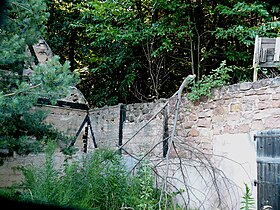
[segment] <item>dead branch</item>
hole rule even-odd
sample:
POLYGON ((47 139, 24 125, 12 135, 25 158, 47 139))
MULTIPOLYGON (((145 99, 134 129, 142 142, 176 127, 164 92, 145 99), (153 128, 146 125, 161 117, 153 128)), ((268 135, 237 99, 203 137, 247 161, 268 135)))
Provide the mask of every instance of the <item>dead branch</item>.
MULTIPOLYGON (((185 78, 181 85, 179 89, 176 93, 177 93, 178 97, 176 101, 176 107, 174 121, 173 127, 170 139, 169 140, 168 145, 171 145, 173 144, 176 131, 177 119, 178 121, 179 108, 181 104, 181 98, 183 90, 187 84, 195 78, 195 75, 190 75, 186 78, 185 78)), ((166 177, 163 184, 162 188, 162 192, 166 192, 167 186, 167 180, 169 169, 169 157, 171 149, 171 146, 168 149, 166 156, 166 177)), ((163 193, 161 193, 160 197, 160 201, 162 200, 162 197, 163 193)), ((161 202, 159 202, 159 206, 161 203, 161 202)), ((161 209, 161 206, 158 207, 161 209)))
MULTIPOLYGON (((157 160, 152 161, 155 178, 160 180, 161 190, 160 198, 158 202, 159 209, 167 209, 171 201, 166 197, 173 196, 172 192, 177 192, 180 197, 185 208, 190 208, 193 202, 197 204, 199 209, 207 209, 204 202, 208 202, 210 198, 217 202, 209 204, 219 208, 223 208, 230 209, 229 202, 234 210, 234 204, 238 205, 237 203, 239 196, 235 190, 240 189, 233 181, 228 178, 224 172, 215 166, 211 159, 214 156, 219 156, 214 154, 210 154, 192 145, 192 143, 176 136, 177 124, 178 117, 181 104, 181 97, 183 89, 187 83, 186 78, 178 90, 163 105, 161 109, 156 113, 129 138, 124 144, 119 147, 116 151, 123 150, 129 155, 137 160, 137 162, 129 172, 131 173, 152 151, 164 141, 168 139, 168 150, 165 158, 160 158, 157 160), (170 136, 154 144, 144 155, 139 158, 136 158, 123 148, 144 128, 169 104, 171 99, 175 97, 177 95, 175 106, 172 131, 170 136), (198 176, 197 177, 202 184, 205 190, 199 189, 192 185, 191 181, 190 172, 188 171, 191 167, 198 176), (178 148, 183 148, 191 157, 181 157, 177 149, 178 148), (176 157, 171 160, 170 157, 171 148, 175 150, 176 157), (179 178, 170 174, 171 172, 183 178, 179 178), (178 184, 183 186, 183 191, 178 188, 178 184), (228 198, 229 203, 226 202, 224 198, 228 198)), ((223 157, 226 159, 240 165, 246 173, 249 176, 243 166, 239 163, 226 157, 223 157)))
POLYGON ((41 86, 41 83, 33 86, 30 86, 28 89, 20 91, 7 94, 3 95, 3 97, 7 97, 17 95, 30 90, 38 87, 41 86))

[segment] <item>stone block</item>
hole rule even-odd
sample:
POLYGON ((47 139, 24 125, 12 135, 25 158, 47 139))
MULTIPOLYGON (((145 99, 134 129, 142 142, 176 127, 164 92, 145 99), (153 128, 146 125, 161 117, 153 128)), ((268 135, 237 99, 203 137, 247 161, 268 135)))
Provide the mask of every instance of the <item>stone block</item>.
POLYGON ((242 110, 246 112, 255 110, 255 102, 253 101, 243 101, 242 106, 242 110))
POLYGON ((280 86, 280 78, 278 77, 276 78, 275 78, 271 80, 272 84, 271 85, 272 87, 276 87, 280 86))
POLYGON ((263 84, 258 81, 259 82, 254 82, 252 85, 253 89, 259 89, 263 87, 263 84))
POLYGON ((228 99, 232 98, 232 95, 228 93, 227 93, 223 95, 223 99, 227 100, 228 99))
POLYGON ((210 102, 202 104, 203 109, 205 110, 209 110, 214 109, 215 106, 214 105, 213 101, 210 102))
POLYGON ((202 118, 198 120, 197 125, 199 127, 206 127, 210 128, 211 124, 211 119, 209 118, 202 118))
POLYGON ((189 121, 197 121, 198 117, 196 113, 191 113, 188 117, 189 121))
POLYGON ((193 127, 196 123, 192 121, 187 121, 187 119, 184 123, 184 127, 185 129, 189 129, 193 127))
POLYGON ((268 101, 270 99, 270 95, 266 94, 268 95, 264 95, 258 96, 258 100, 261 101, 268 101))
POLYGON ((198 129, 199 133, 199 136, 202 137, 210 138, 213 132, 212 133, 212 129, 208 128, 200 128, 198 129))
POLYGON ((274 108, 280 108, 280 100, 273 100, 271 103, 271 107, 274 108))
POLYGON ((228 122, 228 124, 236 124, 240 122, 241 120, 241 116, 242 118, 241 112, 237 112, 235 113, 231 113, 226 116, 225 117, 226 122, 228 122))
POLYGON ((245 96, 247 96, 256 95, 257 91, 255 90, 250 90, 245 92, 245 96))
POLYGON ((219 115, 223 115, 224 113, 224 107, 220 105, 219 105, 215 107, 213 111, 213 114, 214 116, 219 115))
POLYGON ((211 116, 213 115, 213 111, 211 110, 203 110, 203 111, 198 113, 198 118, 212 117, 211 116))
POLYGON ((239 88, 240 88, 241 91, 246 91, 251 89, 253 85, 252 84, 251 82, 243 82, 245 83, 241 83, 239 88))
POLYGON ((266 129, 270 129, 274 128, 272 129, 280 128, 280 116, 271 116, 264 119, 264 128, 266 129))
POLYGON ((221 125, 215 124, 217 125, 213 125, 213 135, 221 135, 223 132, 223 126, 221 125))
POLYGON ((234 133, 237 133, 235 134, 240 133, 248 133, 250 131, 250 127, 249 124, 240 124, 234 127, 235 131, 234 133))
POLYGON ((242 111, 242 105, 239 103, 233 103, 231 104, 230 105, 230 112, 238 112, 242 111))
POLYGON ((238 92, 240 88, 240 84, 235 84, 228 86, 228 92, 232 94, 233 93, 238 92))
POLYGON ((235 131, 234 126, 227 124, 226 123, 223 127, 223 134, 231 134, 235 133, 235 131))
POLYGON ((271 102, 267 101, 261 101, 257 103, 257 106, 259 110, 267 109, 272 107, 272 106, 271 102))
POLYGON ((280 93, 278 92, 279 93, 275 93, 271 95, 271 99, 274 100, 280 100, 280 93))
POLYGON ((239 93, 235 93, 234 96, 236 98, 242 98, 246 95, 244 93, 240 92, 239 93))
POLYGON ((176 130, 177 136, 184 137, 188 135, 188 131, 184 129, 180 129, 178 125, 176 130))
POLYGON ((256 95, 260 95, 271 94, 272 92, 272 90, 266 87, 264 88, 262 88, 256 91, 256 95))
POLYGON ((198 130, 193 128, 193 129, 190 130, 188 134, 188 136, 195 137, 199 136, 199 131, 198 130))
POLYGON ((280 87, 277 87, 273 90, 277 93, 280 93, 280 87))
POLYGON ((257 120, 254 120, 251 125, 251 128, 249 129, 254 130, 262 130, 264 127, 263 123, 261 119, 257 120))
POLYGON ((214 115, 212 118, 212 123, 223 122, 224 120, 224 116, 222 115, 214 115))

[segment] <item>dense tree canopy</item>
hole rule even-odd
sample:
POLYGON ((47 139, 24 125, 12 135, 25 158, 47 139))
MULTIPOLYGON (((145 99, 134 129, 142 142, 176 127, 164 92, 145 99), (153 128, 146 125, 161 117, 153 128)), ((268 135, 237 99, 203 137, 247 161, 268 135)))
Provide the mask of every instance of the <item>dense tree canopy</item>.
POLYGON ((82 80, 79 87, 93 106, 101 106, 121 102, 125 103, 143 101, 150 101, 160 97, 169 97, 176 89, 186 75, 196 73, 198 80, 204 75, 208 74, 220 65, 221 61, 226 60, 229 65, 240 66, 239 70, 232 73, 232 81, 245 80, 250 80, 252 76, 251 68, 252 64, 254 39, 256 35, 274 37, 279 33, 279 5, 277 1, 269 1, 231 0, 227 1, 163 0, 126 0, 116 1, 112 0, 68 1, 49 0, 48 4, 51 17, 47 25, 49 40, 53 50, 63 58, 71 61, 72 67, 81 73, 82 80))
MULTIPOLYGON (((22 65, 33 61, 27 59, 24 53, 25 46, 35 42, 42 32, 46 31, 47 40, 54 53, 60 56, 62 62, 69 60, 71 64, 69 69, 80 72, 81 80, 78 86, 92 106, 112 105, 120 102, 128 103, 154 100, 158 98, 171 96, 176 90, 185 76, 196 73, 198 81, 204 75, 210 74, 212 70, 220 66, 221 62, 226 60, 228 65, 234 65, 240 67, 231 73, 232 82, 251 80, 252 76, 252 65, 254 38, 257 34, 261 36, 274 37, 279 33, 279 5, 277 1, 257 1, 243 0, 218 1, 146 0, 123 0, 119 1, 109 0, 104 1, 96 0, 87 1, 77 0, 73 1, 67 0, 16 1, 10 1, 8 7, 9 13, 5 29, 1 29, 1 59, 0 64, 2 69, 23 70, 22 65)), ((6 84, 2 88, 7 88, 6 84)))

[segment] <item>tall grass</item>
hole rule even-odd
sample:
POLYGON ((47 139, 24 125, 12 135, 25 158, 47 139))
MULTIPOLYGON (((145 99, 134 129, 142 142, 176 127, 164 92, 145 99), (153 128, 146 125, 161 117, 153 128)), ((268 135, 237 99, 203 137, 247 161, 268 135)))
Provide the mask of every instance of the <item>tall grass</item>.
POLYGON ((147 163, 143 164, 139 169, 136 175, 133 176, 128 174, 121 156, 118 155, 109 150, 97 150, 90 156, 85 158, 81 161, 72 161, 64 165, 63 168, 56 169, 53 160, 54 145, 49 145, 46 154, 46 161, 44 165, 40 166, 34 166, 23 169, 25 180, 23 185, 24 189, 19 196, 20 200, 59 206, 68 207, 79 209, 111 210, 118 209, 158 209, 159 191, 154 188, 154 177, 151 169, 147 163))

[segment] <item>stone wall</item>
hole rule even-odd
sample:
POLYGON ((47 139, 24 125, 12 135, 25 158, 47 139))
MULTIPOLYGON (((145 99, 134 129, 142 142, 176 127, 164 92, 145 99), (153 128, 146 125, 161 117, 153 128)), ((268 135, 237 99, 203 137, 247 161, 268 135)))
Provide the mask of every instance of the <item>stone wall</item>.
MULTIPOLYGON (((87 114, 87 111, 83 110, 75 109, 65 107, 53 106, 46 105, 42 106, 36 107, 38 110, 38 108, 43 110, 47 112, 48 114, 47 119, 46 117, 46 122, 51 124, 58 130, 63 132, 68 135, 75 136, 83 122, 87 114)), ((78 137, 76 141, 75 146, 81 150, 82 150, 83 146, 82 135, 84 132, 82 131, 78 137)))
POLYGON ((215 90, 213 98, 205 99, 198 104, 193 104, 186 100, 185 99, 181 111, 181 118, 178 123, 180 127, 178 131, 178 135, 187 138, 191 141, 202 143, 204 149, 211 151, 212 149, 212 141, 215 136, 220 135, 227 134, 248 133, 259 130, 280 128, 280 78, 276 78, 274 79, 267 79, 258 81, 253 83, 249 82, 233 85, 215 90))
MULTIPOLYGON (((116 148, 118 145, 119 133, 120 109, 120 105, 115 105, 117 106, 105 107, 97 109, 93 109, 89 110, 89 114, 92 126, 92 127, 96 141, 97 147, 102 148, 116 148)), ((93 139, 89 139, 90 143, 93 139)))
MULTIPOLYGON (((247 82, 233 85, 214 90, 212 98, 204 98, 199 102, 192 103, 186 99, 186 94, 182 101, 183 103, 180 109, 179 118, 177 124, 177 137, 198 147, 208 153, 213 153, 213 141, 218 136, 229 134, 251 134, 257 131, 263 130, 280 128, 280 78, 276 78, 272 79, 266 79, 255 82, 247 82)), ((170 108, 169 127, 172 127, 174 123, 173 121, 175 102, 176 102, 174 98, 170 103, 170 108)), ((180 151, 182 156, 185 151, 180 151)))
POLYGON ((162 99, 158 101, 153 103, 146 103, 130 104, 126 106, 126 118, 123 125, 123 144, 127 144, 123 148, 130 153, 136 155, 143 155, 149 152, 153 147, 154 149, 150 152, 150 156, 162 157, 163 153, 163 139, 164 125, 163 106, 167 100, 162 99))
MULTIPOLYGON (((163 137, 163 118, 162 107, 166 100, 162 100, 152 103, 140 103, 124 105, 124 106, 120 104, 116 106, 106 107, 88 110, 97 145, 100 148, 111 148, 116 149, 120 145, 125 144, 124 149, 125 150, 130 153, 136 155, 144 154, 159 142, 161 142, 163 137), (121 116, 123 113, 123 120, 121 120, 121 116), (154 119, 150 120, 154 115, 154 119), (121 108, 124 111, 121 113, 121 108)), ((158 152, 162 156, 162 144, 157 145, 159 149, 155 150, 151 153, 154 155, 158 152)))
MULTIPOLYGON (((73 109, 65 107, 51 106, 42 106, 34 107, 34 109, 42 109, 48 112, 48 117, 46 118, 46 122, 51 124, 60 131, 64 132, 69 135, 74 135, 76 134, 84 119, 87 114, 87 112, 83 110, 73 109)), ((16 183, 20 183, 23 179, 21 172, 16 168, 19 166, 36 165, 44 163, 44 154, 31 154, 27 156, 21 156, 14 154, 14 156, 6 159, 3 165, 0 166, 0 187, 9 187, 16 183)), ((79 149, 78 154, 83 151, 83 145, 82 136, 84 132, 83 130, 76 140, 75 146, 79 149)), ((62 153, 56 152, 54 159, 56 165, 58 166, 62 165, 63 161, 65 157, 62 153)))
MULTIPOLYGON (((9 158, 5 160, 4 164, 0 166, 0 186, 1 188, 10 187, 15 184, 20 184, 24 179, 23 175, 19 169, 19 167, 25 167, 33 165, 38 166, 43 165, 45 161, 45 155, 42 153, 38 154, 32 154, 25 156, 21 156, 14 154, 14 156, 9 158)), ((65 160, 65 156, 61 153, 60 152, 56 152, 53 159, 56 166, 57 167, 63 166, 63 161, 65 160)))
MULTIPOLYGON (((256 132, 266 130, 280 128, 280 78, 266 79, 255 82, 248 82, 233 85, 214 90, 212 98, 204 98, 198 103, 191 103, 184 97, 183 104, 180 110, 179 119, 177 123, 177 134, 175 142, 179 154, 181 158, 188 158, 192 155, 196 155, 193 150, 198 150, 208 158, 210 158, 216 168, 222 171, 225 177, 229 178, 237 188, 230 192, 240 198, 244 192, 244 183, 248 183, 256 201, 257 199, 257 188, 253 183, 257 178, 256 142, 253 137, 256 132)), ((174 123, 173 120, 174 110, 170 114, 170 118, 169 123, 171 127, 174 123)), ((232 200, 230 196, 225 189, 224 200, 232 200)), ((236 205, 237 210, 241 201, 237 199, 232 205, 236 205)), ((209 204, 209 209, 215 209, 217 206, 209 204)), ((174 107, 175 100, 170 103, 170 107, 174 107)), ((176 154, 172 151, 172 157, 176 158, 176 154)), ((193 167, 189 167, 188 171, 192 171, 193 167)), ((223 207, 231 210, 236 208, 223 207)), ((201 189, 205 189, 203 185, 202 183, 201 189)))
MULTIPOLYGON (((182 103, 180 107, 175 139, 176 151, 172 149, 170 157, 174 162, 178 161, 178 155, 185 160, 190 160, 195 151, 199 151, 206 159, 211 161, 218 170, 222 171, 224 176, 229 178, 235 185, 236 197, 241 198, 244 188, 244 182, 249 184, 256 199, 256 188, 253 183, 257 176, 256 155, 256 147, 253 136, 257 131, 280 128, 280 78, 261 80, 253 83, 247 82, 233 85, 214 90, 212 98, 204 98, 199 102, 193 103, 187 100, 186 94, 182 99, 182 103)), ((89 110, 89 112, 58 107, 44 107, 50 111, 47 121, 53 123, 60 130, 66 131, 70 134, 75 134, 88 112, 90 118, 95 140, 99 148, 116 148, 121 144, 125 144, 123 154, 129 153, 133 155, 138 156, 148 153, 153 160, 163 161, 163 139, 171 133, 174 123, 174 118, 176 98, 172 98, 164 109, 167 101, 163 99, 153 103, 130 104, 125 106, 120 104, 115 106, 89 110), (121 113, 121 109, 126 110, 121 113)), ((184 169, 188 176, 196 177, 194 185, 200 188, 197 192, 204 192, 208 186, 203 183, 207 176, 198 178, 200 172, 194 167, 190 165, 184 169)), ((4 170, 5 165, 0 167, 0 180, 5 180, 5 176, 13 174, 11 169, 4 170)), ((182 176, 179 169, 172 166, 170 174, 180 180, 182 176)), ((212 196, 208 204, 207 209, 215 209, 217 197, 212 196)), ((92 142, 92 136, 88 137, 88 149, 94 149, 92 142)), ((83 144, 80 136, 75 146, 81 148, 83 144)), ((231 200, 230 195, 225 193, 224 201, 231 200)), ((179 190, 183 182, 175 182, 179 190)), ((233 205, 238 206, 241 201, 237 199, 233 205)), ((197 201, 193 201, 194 208, 198 205, 197 201)), ((195 195, 199 198, 203 195, 195 195)))

